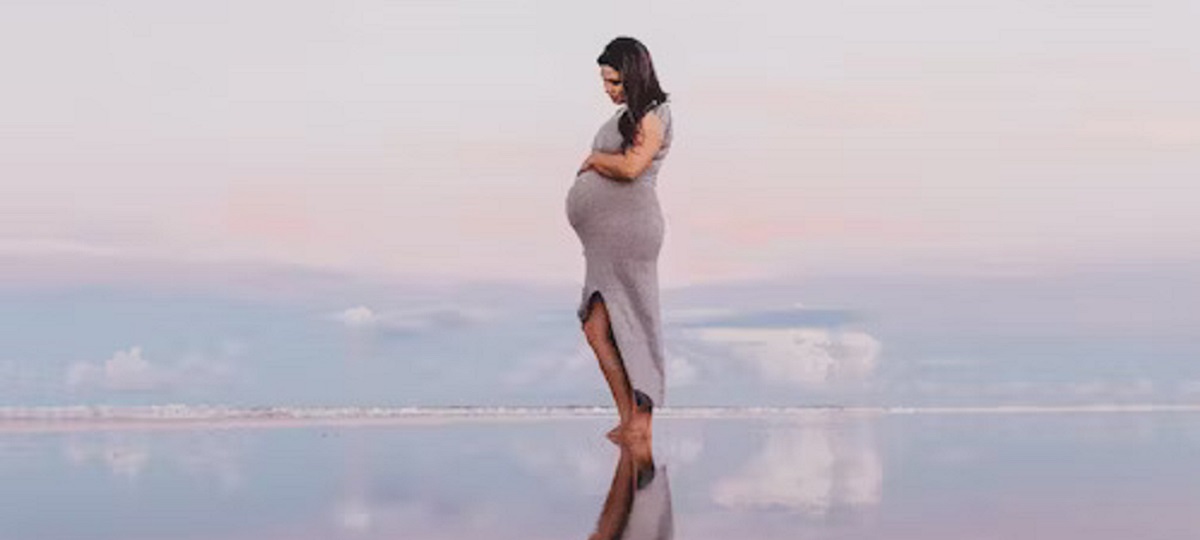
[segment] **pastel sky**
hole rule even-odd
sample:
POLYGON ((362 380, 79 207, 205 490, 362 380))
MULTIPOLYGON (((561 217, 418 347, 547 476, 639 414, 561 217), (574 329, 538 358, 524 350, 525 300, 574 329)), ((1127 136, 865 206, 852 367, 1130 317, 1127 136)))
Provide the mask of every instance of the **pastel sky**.
POLYGON ((583 271, 582 251, 565 217, 565 194, 596 128, 611 112, 594 59, 610 38, 631 34, 647 44, 674 105, 676 144, 658 179, 668 230, 660 265, 670 332, 677 332, 675 381, 694 402, 890 400, 987 396, 1052 398, 1066 388, 1102 399, 1183 399, 1200 393, 1195 320, 1185 303, 1200 296, 1200 213, 1200 77, 1194 3, 1187 1, 844 2, 804 5, 787 2, 700 2, 340 1, 8 1, 0 9, 0 60, 7 70, 0 91, 0 318, 17 330, 0 342, 3 402, 219 400, 458 402, 456 394, 416 384, 405 393, 370 379, 322 394, 321 380, 355 358, 399 379, 431 377, 451 387, 477 374, 478 357, 503 349, 530 365, 525 373, 494 365, 480 401, 604 401, 571 317, 583 271), (770 379, 807 388, 833 380, 867 384, 844 392, 795 394, 761 388, 770 379), (351 327, 388 328, 386 343, 337 334, 351 327), (423 328, 476 328, 480 335, 428 338, 423 328), (911 372, 924 362, 955 373, 922 379, 911 372), (422 368, 379 359, 426 357, 422 368), (1042 373, 1039 353, 1056 367, 1042 373))

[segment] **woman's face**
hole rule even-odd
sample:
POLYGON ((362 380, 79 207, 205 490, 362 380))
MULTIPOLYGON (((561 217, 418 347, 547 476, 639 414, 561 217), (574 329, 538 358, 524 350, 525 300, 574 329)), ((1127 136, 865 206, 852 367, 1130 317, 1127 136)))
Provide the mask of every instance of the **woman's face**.
POLYGON ((601 65, 601 76, 603 80, 605 91, 614 103, 620 104, 625 102, 623 80, 620 73, 609 65, 601 65))

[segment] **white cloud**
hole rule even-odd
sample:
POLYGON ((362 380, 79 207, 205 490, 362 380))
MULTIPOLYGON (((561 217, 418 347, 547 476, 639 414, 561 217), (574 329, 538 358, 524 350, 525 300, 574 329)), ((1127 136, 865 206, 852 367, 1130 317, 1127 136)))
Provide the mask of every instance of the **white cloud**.
POLYGON ((585 382, 586 378, 599 376, 598 368, 588 368, 596 365, 594 352, 585 342, 577 345, 573 351, 565 354, 557 348, 530 355, 503 375, 504 384, 519 386, 535 383, 554 387, 573 386, 585 382))
POLYGON ((703 322, 711 320, 716 318, 727 317, 735 315, 736 311, 726 308, 691 308, 687 309, 675 309, 663 311, 663 324, 679 324, 703 322))
POLYGON ((882 462, 869 438, 864 435, 831 429, 823 424, 770 431, 763 450, 738 473, 715 483, 711 493, 716 504, 731 508, 762 508, 779 507, 818 516, 826 515, 834 507, 856 507, 877 505, 881 501, 882 485, 882 462))
POLYGON ((357 306, 332 315, 332 318, 340 321, 348 327, 365 327, 372 326, 378 322, 378 318, 372 310, 364 306, 357 306))
MULTIPOLYGON (((152 363, 143 357, 141 346, 134 346, 127 350, 118 350, 108 360, 101 362, 75 362, 67 368, 66 383, 71 389, 98 388, 115 391, 146 391, 216 382, 224 379, 232 373, 233 369, 226 361, 228 357, 216 358, 196 353, 188 353, 176 365, 166 366, 152 363)), ((228 351, 231 342, 226 342, 225 347, 228 351)))
MULTIPOLYGON (((603 380, 594 352, 586 343, 581 343, 568 353, 556 348, 529 355, 502 376, 505 384, 519 386, 535 383, 556 388, 569 387, 573 388, 592 384, 597 380, 603 380)), ((684 387, 696 382, 698 374, 696 367, 683 356, 667 352, 665 359, 666 364, 665 368, 668 387, 684 387)))
POLYGON ((695 382, 697 375, 697 369, 684 357, 680 355, 668 353, 666 356, 665 376, 669 387, 680 387, 687 386, 695 382))
POLYGON ((781 381, 811 385, 824 384, 836 381, 864 379, 875 372, 881 347, 880 342, 865 332, 818 328, 741 328, 710 327, 693 330, 694 335, 703 341, 725 344, 757 364, 764 378, 769 381, 781 381))
POLYGON ((409 309, 378 312, 366 306, 360 305, 337 312, 328 314, 327 318, 340 322, 350 328, 365 329, 389 332, 418 333, 482 323, 493 319, 495 315, 491 310, 472 307, 452 305, 440 305, 409 309))
POLYGON ((147 390, 154 389, 169 383, 168 373, 159 368, 153 366, 142 357, 141 347, 135 346, 127 351, 118 351, 109 359, 97 365, 89 362, 76 362, 68 368, 67 383, 70 387, 100 386, 113 390, 147 390))

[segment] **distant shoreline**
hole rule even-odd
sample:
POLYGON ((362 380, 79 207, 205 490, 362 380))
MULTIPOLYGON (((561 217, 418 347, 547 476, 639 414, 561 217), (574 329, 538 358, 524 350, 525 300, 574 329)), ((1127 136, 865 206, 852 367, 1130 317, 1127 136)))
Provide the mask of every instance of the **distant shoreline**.
MULTIPOLYGON (((130 429, 242 429, 331 426, 346 427, 389 425, 437 425, 468 422, 534 421, 617 417, 612 407, 575 406, 553 407, 296 407, 260 407, 242 408, 210 406, 166 405, 133 407, 98 406, 46 407, 0 407, 0 433, 75 431, 130 429)), ((657 410, 657 417, 667 419, 808 419, 865 416, 970 414, 1199 413, 1200 404, 1093 404, 1062 406, 1027 405, 931 407, 892 406, 888 407, 819 406, 785 407, 664 407, 657 410)))

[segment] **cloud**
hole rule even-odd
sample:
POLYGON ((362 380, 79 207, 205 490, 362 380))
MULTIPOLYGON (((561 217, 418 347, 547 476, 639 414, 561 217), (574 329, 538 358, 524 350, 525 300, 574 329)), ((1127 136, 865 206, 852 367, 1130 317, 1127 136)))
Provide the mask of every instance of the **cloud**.
POLYGON ((779 328, 814 327, 834 327, 858 320, 860 315, 851 311, 840 309, 828 309, 805 307, 801 302, 795 302, 789 307, 740 311, 718 308, 697 308, 672 310, 664 314, 664 319, 679 326, 696 327, 779 328))
POLYGON ((718 481, 713 485, 711 493, 714 501, 721 506, 732 508, 782 508, 817 516, 825 515, 834 508, 873 506, 880 503, 882 490, 882 461, 867 435, 832 429, 826 425, 776 429, 770 432, 763 450, 735 475, 718 481))
POLYGON ((665 376, 668 387, 682 387, 687 386, 695 382, 697 378, 697 370, 691 362, 681 355, 668 353, 666 356, 665 376))
POLYGON ((68 368, 67 385, 73 388, 91 386, 99 386, 114 390, 151 390, 169 384, 169 374, 163 369, 153 366, 142 357, 141 347, 136 346, 126 351, 118 351, 108 360, 99 364, 84 362, 76 362, 68 368))
POLYGON ((735 328, 709 327, 689 331, 692 335, 703 341, 728 345, 739 355, 753 361, 759 368, 762 376, 769 381, 779 381, 809 385, 817 385, 840 381, 863 379, 873 374, 877 366, 881 343, 863 331, 817 328, 735 328))
MULTIPOLYGON (((568 353, 557 346, 529 355, 502 376, 502 380, 506 385, 523 386, 534 384, 560 389, 590 386, 597 380, 602 380, 594 351, 585 343, 581 343, 568 353)), ((665 373, 668 387, 684 387, 695 383, 698 377, 698 371, 694 364, 683 356, 667 351, 665 358, 665 373)))
POLYGON ((375 325, 378 321, 378 318, 372 310, 364 306, 357 306, 332 315, 333 319, 340 321, 348 327, 367 327, 375 325))
POLYGON ((482 323, 492 320, 495 314, 490 310, 454 305, 441 305, 403 310, 394 310, 386 312, 378 312, 366 306, 360 305, 329 314, 327 318, 341 323, 349 328, 403 334, 420 334, 438 330, 457 328, 482 323))
POLYGON ((576 345, 573 351, 565 353, 557 347, 530 355, 503 376, 503 382, 508 385, 521 386, 535 384, 559 388, 566 387, 575 387, 599 375, 598 369, 594 368, 596 362, 593 350, 585 342, 576 345))
POLYGON ((228 341, 223 344, 223 358, 217 358, 190 352, 177 364, 169 366, 154 364, 144 358, 141 346, 134 346, 127 350, 118 350, 108 360, 101 362, 76 362, 67 367, 66 384, 70 389, 99 388, 115 391, 149 391, 211 383, 226 379, 234 371, 226 361, 228 357, 240 354, 242 349, 237 343, 228 341))
POLYGON ((664 324, 673 324, 684 325, 696 323, 703 323, 728 317, 735 315, 735 312, 727 308, 687 308, 685 309, 678 309, 664 310, 662 319, 664 324))

